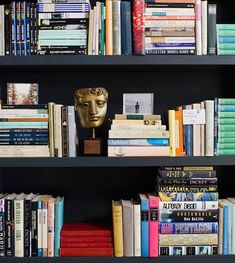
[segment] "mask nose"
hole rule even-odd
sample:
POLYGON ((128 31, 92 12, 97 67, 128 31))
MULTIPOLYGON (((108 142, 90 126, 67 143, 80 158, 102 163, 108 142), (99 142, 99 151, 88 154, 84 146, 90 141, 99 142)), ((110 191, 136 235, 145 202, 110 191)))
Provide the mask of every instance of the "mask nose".
POLYGON ((92 101, 90 105, 91 105, 90 110, 90 115, 96 115, 98 113, 97 106, 95 101, 92 101))

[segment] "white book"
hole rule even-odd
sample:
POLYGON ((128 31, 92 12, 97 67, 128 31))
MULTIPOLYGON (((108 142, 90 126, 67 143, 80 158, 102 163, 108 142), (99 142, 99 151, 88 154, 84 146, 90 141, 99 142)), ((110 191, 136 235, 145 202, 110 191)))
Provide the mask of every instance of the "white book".
POLYGON ((196 0, 195 7, 196 23, 196 54, 198 55, 202 55, 202 32, 201 15, 201 0, 196 0))
POLYGON ((169 131, 149 131, 145 130, 125 131, 113 130, 109 130, 109 138, 144 138, 142 139, 151 138, 169 138, 169 131))
POLYGON ((202 22, 201 20, 202 28, 202 55, 207 55, 207 12, 208 2, 205 0, 203 0, 201 3, 201 14, 202 22))
POLYGON ((120 0, 113 0, 112 4, 112 8, 113 14, 112 12, 113 30, 113 55, 121 55, 121 4, 120 0))
POLYGON ((68 116, 68 139, 69 153, 69 157, 76 157, 77 155, 77 150, 76 150, 78 143, 77 131, 76 126, 75 111, 74 106, 68 106, 68 112, 67 110, 68 116))
POLYGON ((62 105, 58 104, 57 104, 55 105, 54 106, 54 138, 55 156, 60 157, 62 157, 62 135, 61 118, 61 109, 62 105))
MULTIPOLYGON (((200 124, 193 124, 193 156, 198 156, 202 155, 200 153, 201 135, 200 124)), ((193 103, 193 109, 200 109, 200 105, 199 103, 195 103, 194 105, 193 103)))
POLYGON ((93 27, 92 42, 92 55, 96 55, 96 41, 98 32, 97 31, 97 6, 94 6, 93 22, 93 27))
MULTIPOLYGON (((201 156, 205 156, 205 124, 201 124, 200 127, 200 134, 201 138, 200 145, 200 154, 201 156)), ((203 102, 205 101, 201 102, 201 109, 205 109, 205 102, 203 102)))
POLYGON ((136 203, 134 203, 134 256, 136 257, 140 257, 141 255, 141 209, 140 204, 136 203))
POLYGON ((102 3, 98 2, 96 4, 97 9, 95 10, 97 10, 96 15, 97 20, 96 21, 96 52, 95 50, 96 55, 99 55, 100 37, 99 39, 100 33, 100 28, 101 12, 101 4, 102 3))
POLYGON ((157 131, 166 131, 166 125, 136 125, 114 124, 112 124, 111 127, 112 130, 121 130, 126 131, 130 130, 130 131, 138 129, 139 130, 157 131))
POLYGON ((24 257, 24 195, 23 193, 19 195, 18 195, 14 201, 14 215, 15 219, 14 230, 14 239, 15 253, 15 257, 24 257))
POLYGON ((93 34, 94 34, 93 30, 93 26, 94 20, 93 22, 94 16, 94 10, 92 9, 90 10, 89 19, 89 25, 88 40, 88 55, 92 55, 92 51, 93 39, 93 34))
POLYGON ((5 16, 4 9, 5 9, 4 5, 0 5, 0 56, 4 56, 5 54, 5 16))
POLYGON ((208 156, 214 156, 214 101, 212 100, 206 100, 205 102, 205 106, 206 112, 205 110, 206 115, 206 119, 205 136, 205 155, 208 156))

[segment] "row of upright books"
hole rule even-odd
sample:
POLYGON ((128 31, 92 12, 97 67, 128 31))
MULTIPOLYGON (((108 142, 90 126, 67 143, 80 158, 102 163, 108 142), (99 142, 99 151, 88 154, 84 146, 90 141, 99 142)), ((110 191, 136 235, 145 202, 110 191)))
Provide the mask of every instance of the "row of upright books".
POLYGON ((168 113, 170 140, 170 156, 207 156, 234 155, 235 153, 235 99, 223 98, 216 98, 213 100, 208 100, 193 104, 180 106, 175 110, 169 110, 168 113))
POLYGON ((11 257, 50 257, 59 256, 60 242, 60 231, 62 227, 64 218, 64 198, 59 196, 54 198, 52 195, 44 195, 29 193, 31 194, 23 194, 25 193, 18 194, 12 193, 14 194, 0 194, 0 234, 1 238, 0 249, 0 256, 11 257))
POLYGON ((2 105, 0 112, 0 156, 5 157, 77 157, 77 149, 78 141, 77 136, 75 115, 74 106, 63 106, 63 105, 50 102, 49 104, 27 105, 2 105))
POLYGON ((58 1, 38 0, 36 4, 25 1, 12 1, 4 5, 0 5, 0 21, 2 25, 0 32, 0 55, 11 55, 15 56, 68 54, 79 55, 83 54, 90 55, 119 55, 142 54, 177 54, 216 55, 230 55, 234 53, 233 25, 216 25, 216 4, 212 4, 205 0, 158 0, 136 0, 132 3, 128 1, 114 0, 99 1, 92 7, 89 0, 74 0, 58 1))

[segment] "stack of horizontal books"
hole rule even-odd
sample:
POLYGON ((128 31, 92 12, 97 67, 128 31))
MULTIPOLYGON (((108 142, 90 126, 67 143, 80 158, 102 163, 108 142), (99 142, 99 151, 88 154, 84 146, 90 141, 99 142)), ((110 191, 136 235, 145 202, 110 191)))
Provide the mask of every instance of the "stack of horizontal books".
POLYGON ((217 24, 217 54, 220 55, 234 55, 235 53, 235 24, 217 24))

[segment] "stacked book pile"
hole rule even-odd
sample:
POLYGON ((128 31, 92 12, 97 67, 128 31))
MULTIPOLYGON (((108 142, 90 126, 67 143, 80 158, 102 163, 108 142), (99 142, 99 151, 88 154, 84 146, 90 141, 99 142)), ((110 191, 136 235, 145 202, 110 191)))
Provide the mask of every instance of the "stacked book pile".
POLYGON ((49 148, 48 125, 48 105, 3 105, 0 111, 0 157, 49 157, 49 148))
POLYGON ((217 254, 218 246, 218 197, 216 171, 211 167, 166 167, 159 170, 158 182, 159 194, 159 243, 160 255, 208 255, 217 254))
POLYGON ((67 223, 62 226, 61 232, 61 239, 60 252, 60 256, 72 257, 73 256, 113 256, 113 245, 112 232, 112 228, 109 224, 103 223, 67 223))
POLYGON ((219 202, 219 242, 218 253, 224 255, 233 254, 234 256, 235 252, 234 231, 235 225, 235 217, 234 219, 235 211, 235 198, 229 198, 225 199, 220 199, 219 202))
POLYGON ((50 140, 49 139, 50 146, 50 157, 77 157, 77 151, 78 139, 77 135, 76 126, 75 113, 74 106, 66 106, 59 104, 54 103, 49 101, 48 105, 49 113, 49 132, 50 140))
POLYGON ((58 197, 54 198, 50 195, 28 194, 23 193, 19 194, 0 194, 0 227, 0 234, 1 238, 0 251, 0 256, 11 257, 50 257, 59 256, 60 238, 60 231, 63 224, 64 212, 64 197, 58 197))
POLYGON ((128 55, 132 54, 132 46, 131 7, 131 2, 127 1, 113 0, 106 0, 104 3, 97 1, 95 7, 90 11, 89 22, 88 52, 88 55, 128 55))
POLYGON ((216 28, 217 32, 217 54, 220 55, 234 55, 235 53, 235 25, 233 24, 217 24, 216 28))
POLYGON ((145 54, 196 54, 195 26, 195 1, 188 0, 184 1, 180 1, 170 0, 166 3, 166 1, 158 1, 150 0, 146 0, 145 3, 146 6, 144 15, 145 23, 145 54))
POLYGON ((89 0, 84 1, 82 0, 76 0, 71 2, 61 3, 55 3, 52 1, 42 0, 38 0, 38 6, 37 4, 38 12, 38 50, 37 54, 42 55, 65 54, 87 54, 88 19, 90 8, 90 4, 89 0))
POLYGON ((215 124, 214 122, 215 130, 215 151, 216 155, 235 155, 235 99, 228 99, 216 98, 215 101, 215 124))
POLYGON ((115 114, 115 119, 112 120, 111 130, 109 130, 108 149, 108 157, 117 157, 140 156, 169 156, 169 133, 166 129, 166 126, 162 124, 160 115, 131 115, 115 114))
POLYGON ((138 201, 128 200, 112 201, 113 224, 114 242, 114 255, 118 257, 124 257, 122 256, 133 257, 158 257, 158 211, 159 199, 157 196, 150 194, 139 194, 138 201))

